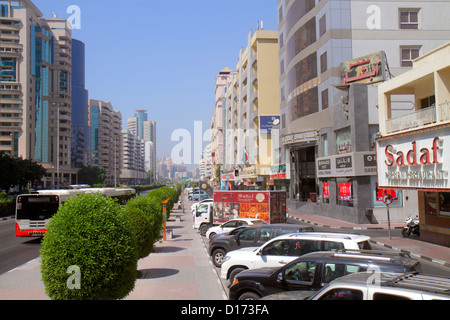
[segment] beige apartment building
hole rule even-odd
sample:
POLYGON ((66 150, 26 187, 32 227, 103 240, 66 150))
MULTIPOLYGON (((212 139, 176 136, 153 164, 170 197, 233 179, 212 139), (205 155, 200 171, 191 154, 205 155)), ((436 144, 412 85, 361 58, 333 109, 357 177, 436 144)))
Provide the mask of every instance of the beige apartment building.
POLYGON ((278 35, 277 31, 263 30, 248 33, 248 44, 246 48, 240 50, 235 73, 231 74, 231 79, 225 89, 224 97, 224 163, 221 176, 222 184, 227 188, 243 188, 266 189, 268 186, 272 161, 272 128, 279 123, 279 98, 278 35))
POLYGON ((123 157, 122 153, 123 147, 123 143, 121 130, 122 124, 122 117, 120 111, 114 110, 110 102, 91 99, 89 101, 89 125, 91 129, 91 160, 92 166, 98 167, 106 172, 106 179, 104 183, 110 185, 116 185, 121 174, 121 169, 123 161, 123 157))
POLYGON ((220 169, 224 162, 224 147, 223 143, 224 127, 224 110, 223 106, 224 102, 224 94, 225 88, 230 81, 233 72, 230 68, 226 67, 221 70, 216 78, 215 87, 215 107, 213 111, 213 116, 211 120, 211 158, 212 164, 211 171, 211 185, 218 187, 220 183, 220 169))
POLYGON ((450 42, 414 60, 411 70, 380 85, 378 95, 380 126, 380 137, 376 140, 378 180, 380 187, 388 189, 414 190, 418 192, 417 211, 410 214, 419 214, 420 220, 420 239, 450 246, 450 58, 450 42), (413 95, 415 101, 413 110, 401 116, 393 116, 393 102, 398 96, 413 95))

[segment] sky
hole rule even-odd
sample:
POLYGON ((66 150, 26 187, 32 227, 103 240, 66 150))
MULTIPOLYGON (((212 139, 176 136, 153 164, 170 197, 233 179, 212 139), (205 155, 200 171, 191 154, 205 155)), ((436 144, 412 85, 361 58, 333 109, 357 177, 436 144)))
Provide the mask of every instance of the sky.
MULTIPOLYGON (((170 1, 136 0, 121 1, 111 0, 32 0, 46 18, 51 18, 53 13, 74 23, 72 37, 86 43, 86 88, 89 92, 89 98, 111 102, 115 110, 121 111, 124 129, 127 121, 139 109, 148 110, 149 120, 157 122, 157 157, 168 157, 181 140, 171 141, 172 133, 178 129, 187 129, 191 134, 191 139, 194 139, 194 121, 201 121, 203 133, 209 129, 215 103, 214 89, 216 76, 226 66, 235 71, 240 47, 246 48, 249 30, 257 30, 257 21, 264 21, 264 30, 277 30, 277 0, 271 0, 174 0, 170 1), (74 10, 79 8, 79 14, 74 10)), ((194 161, 194 144, 192 140, 192 163, 194 161)))

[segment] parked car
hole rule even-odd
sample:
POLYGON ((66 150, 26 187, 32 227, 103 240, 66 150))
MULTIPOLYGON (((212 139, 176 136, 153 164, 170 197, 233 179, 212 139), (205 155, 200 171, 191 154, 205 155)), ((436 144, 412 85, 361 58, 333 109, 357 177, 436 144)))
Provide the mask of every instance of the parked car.
POLYGON ((284 234, 300 232, 315 231, 310 225, 304 224, 269 224, 267 225, 250 226, 239 232, 233 235, 218 237, 214 237, 210 239, 209 250, 213 262, 216 267, 221 267, 223 259, 227 252, 241 248, 259 246, 271 239, 280 235, 284 234))
POLYGON ((208 195, 204 190, 197 190, 188 194, 188 199, 191 200, 196 200, 200 201, 205 199, 209 196, 208 195))
MULTIPOLYGON (((406 274, 396 273, 356 273, 339 278, 335 280, 315 293, 310 291, 292 291, 287 298, 293 300, 365 300, 450 300, 450 277, 420 274, 415 272, 406 274)), ((274 294, 263 298, 263 300, 275 300, 286 299, 280 294, 274 294)))
POLYGON ((192 214, 195 214, 195 212, 199 205, 205 203, 209 203, 215 201, 211 198, 206 198, 206 199, 199 201, 201 202, 197 202, 193 204, 192 203, 191 210, 192 214))
POLYGON ((275 267, 284 265, 305 254, 318 251, 335 251, 345 249, 351 249, 355 250, 362 249, 371 249, 369 241, 370 237, 362 235, 337 233, 306 232, 304 233, 286 234, 275 238, 269 241, 260 247, 250 247, 232 251, 227 253, 222 262, 221 277, 228 280, 232 285, 235 275, 244 270, 265 267, 275 267))
POLYGON ((335 252, 328 251, 308 253, 281 267, 254 269, 243 271, 236 275, 234 282, 230 289, 229 295, 230 300, 235 300, 258 299, 265 296, 276 293, 297 290, 319 290, 325 285, 340 277, 358 272, 384 272, 407 273, 415 271, 421 272, 421 266, 419 261, 403 253, 392 253, 385 251, 373 251, 371 250, 351 251, 344 250, 335 252))
POLYGON ((268 223, 264 221, 259 219, 249 218, 237 218, 228 221, 218 226, 214 226, 209 228, 206 233, 206 237, 210 239, 214 236, 218 234, 228 233, 229 232, 238 227, 248 225, 263 225, 263 224, 267 225, 268 223))

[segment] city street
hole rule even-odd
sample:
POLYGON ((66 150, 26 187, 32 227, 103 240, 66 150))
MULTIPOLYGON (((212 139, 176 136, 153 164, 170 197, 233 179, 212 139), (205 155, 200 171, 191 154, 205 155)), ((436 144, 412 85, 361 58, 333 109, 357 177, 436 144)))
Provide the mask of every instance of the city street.
POLYGON ((41 238, 16 238, 14 234, 14 219, 8 219, 10 220, 0 221, 0 274, 5 273, 39 256, 39 251, 41 247, 41 238))

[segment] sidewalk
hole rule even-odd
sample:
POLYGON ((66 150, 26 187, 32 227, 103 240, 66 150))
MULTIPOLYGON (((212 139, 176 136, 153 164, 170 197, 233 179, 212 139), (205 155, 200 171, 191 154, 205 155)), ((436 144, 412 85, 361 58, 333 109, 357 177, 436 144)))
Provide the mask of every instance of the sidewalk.
MULTIPOLYGON (((185 215, 181 209, 172 210, 171 217, 167 224, 167 229, 173 231, 173 237, 165 242, 156 242, 155 251, 145 258, 138 261, 138 269, 140 275, 135 284, 134 290, 124 300, 227 300, 227 296, 219 280, 199 233, 192 228, 192 217, 189 207, 185 207, 185 215)), ((39 257, 0 276, 0 300, 49 300, 41 279, 39 257)))
MULTIPOLYGON (((337 229, 369 230, 382 229, 386 230, 386 236, 382 237, 372 238, 371 241, 376 244, 385 247, 410 254, 412 257, 424 259, 450 268, 450 248, 422 241, 417 238, 405 238, 397 236, 393 236, 389 240, 388 231, 388 223, 376 224, 355 224, 344 221, 334 219, 306 213, 289 208, 288 212, 288 216, 293 219, 326 228, 337 229)), ((399 223, 391 223, 391 230, 404 228, 404 224, 399 223)))

